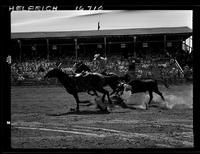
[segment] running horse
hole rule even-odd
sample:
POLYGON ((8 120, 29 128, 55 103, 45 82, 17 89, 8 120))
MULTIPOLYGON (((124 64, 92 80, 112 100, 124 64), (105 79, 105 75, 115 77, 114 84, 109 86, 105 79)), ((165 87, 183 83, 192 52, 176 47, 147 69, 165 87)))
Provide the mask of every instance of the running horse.
MULTIPOLYGON (((116 73, 112 72, 106 72, 105 70, 99 74, 103 75, 105 77, 109 77, 109 81, 108 79, 107 82, 106 81, 104 86, 108 86, 106 85, 111 86, 109 87, 113 90, 112 91, 110 95, 113 95, 114 93, 117 94, 119 93, 119 86, 121 83, 122 82, 126 82, 130 81, 130 76, 127 74, 126 74, 123 76, 118 76, 116 73)), ((86 71, 87 72, 92 72, 90 68, 85 64, 83 62, 79 62, 74 64, 75 69, 75 73, 82 73, 86 71)))
MULTIPOLYGON (((55 68, 51 70, 44 76, 44 79, 51 78, 57 78, 60 82, 65 88, 68 93, 72 95, 75 98, 77 106, 76 109, 77 113, 79 110, 79 103, 84 103, 79 100, 78 93, 83 92, 91 91, 95 91, 99 92, 103 94, 102 100, 104 103, 105 99, 105 96, 107 96, 109 105, 110 104, 112 104, 109 94, 109 92, 103 88, 105 84, 111 80, 112 80, 112 78, 103 76, 102 74, 98 73, 87 73, 84 75, 75 74, 71 75, 64 73, 61 69, 57 68, 55 68)), ((107 108, 105 110, 107 113, 107 108)))

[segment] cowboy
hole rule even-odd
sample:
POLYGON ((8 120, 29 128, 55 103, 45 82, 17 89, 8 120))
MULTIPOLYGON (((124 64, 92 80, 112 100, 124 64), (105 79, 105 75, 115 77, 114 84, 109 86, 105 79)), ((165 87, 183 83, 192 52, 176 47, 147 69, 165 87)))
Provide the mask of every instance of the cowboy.
POLYGON ((103 58, 105 57, 100 56, 99 52, 98 54, 95 54, 94 57, 93 62, 94 60, 94 64, 97 68, 95 69, 99 72, 105 72, 106 71, 106 67, 107 57, 103 58))

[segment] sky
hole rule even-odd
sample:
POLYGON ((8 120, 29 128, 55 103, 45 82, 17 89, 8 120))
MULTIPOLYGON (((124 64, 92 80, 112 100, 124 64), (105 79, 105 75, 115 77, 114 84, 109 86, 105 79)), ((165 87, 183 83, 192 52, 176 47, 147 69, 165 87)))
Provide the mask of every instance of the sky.
POLYGON ((40 32, 63 31, 72 31, 97 30, 99 20, 100 22, 100 30, 109 29, 116 29, 139 28, 146 28, 169 27, 175 27, 186 26, 192 29, 192 10, 98 10, 94 11, 76 10, 68 10, 64 11, 11 11, 11 32, 40 32))

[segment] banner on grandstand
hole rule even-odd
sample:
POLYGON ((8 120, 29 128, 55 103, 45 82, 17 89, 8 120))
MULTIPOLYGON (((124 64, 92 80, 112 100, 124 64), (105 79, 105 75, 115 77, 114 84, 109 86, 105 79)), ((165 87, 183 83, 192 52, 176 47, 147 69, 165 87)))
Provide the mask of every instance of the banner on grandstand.
POLYGON ((126 46, 126 44, 125 43, 121 43, 121 48, 125 48, 126 46))
POLYGON ((102 48, 102 44, 97 44, 97 48, 101 49, 102 48))
POLYGON ((52 48, 53 50, 57 50, 57 45, 53 45, 52 48))
POLYGON ((167 47, 172 47, 172 42, 167 42, 167 47))
POLYGON ((143 43, 143 47, 148 47, 148 43, 143 43))
POLYGON ((32 45, 32 50, 35 51, 36 51, 36 44, 32 45))

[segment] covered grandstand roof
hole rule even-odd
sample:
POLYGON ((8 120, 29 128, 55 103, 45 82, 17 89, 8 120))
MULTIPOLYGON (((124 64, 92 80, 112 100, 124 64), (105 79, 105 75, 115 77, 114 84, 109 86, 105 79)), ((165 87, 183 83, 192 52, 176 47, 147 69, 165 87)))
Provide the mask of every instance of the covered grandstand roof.
POLYGON ((162 34, 183 34, 192 35, 192 29, 191 29, 187 27, 162 27, 160 28, 144 28, 126 29, 121 29, 103 30, 98 30, 80 31, 65 31, 47 32, 25 32, 11 33, 11 39, 22 39, 41 38, 61 38, 66 37, 70 38, 73 37, 89 37, 94 36, 92 37, 101 36, 110 36, 137 35, 143 35, 162 34))

